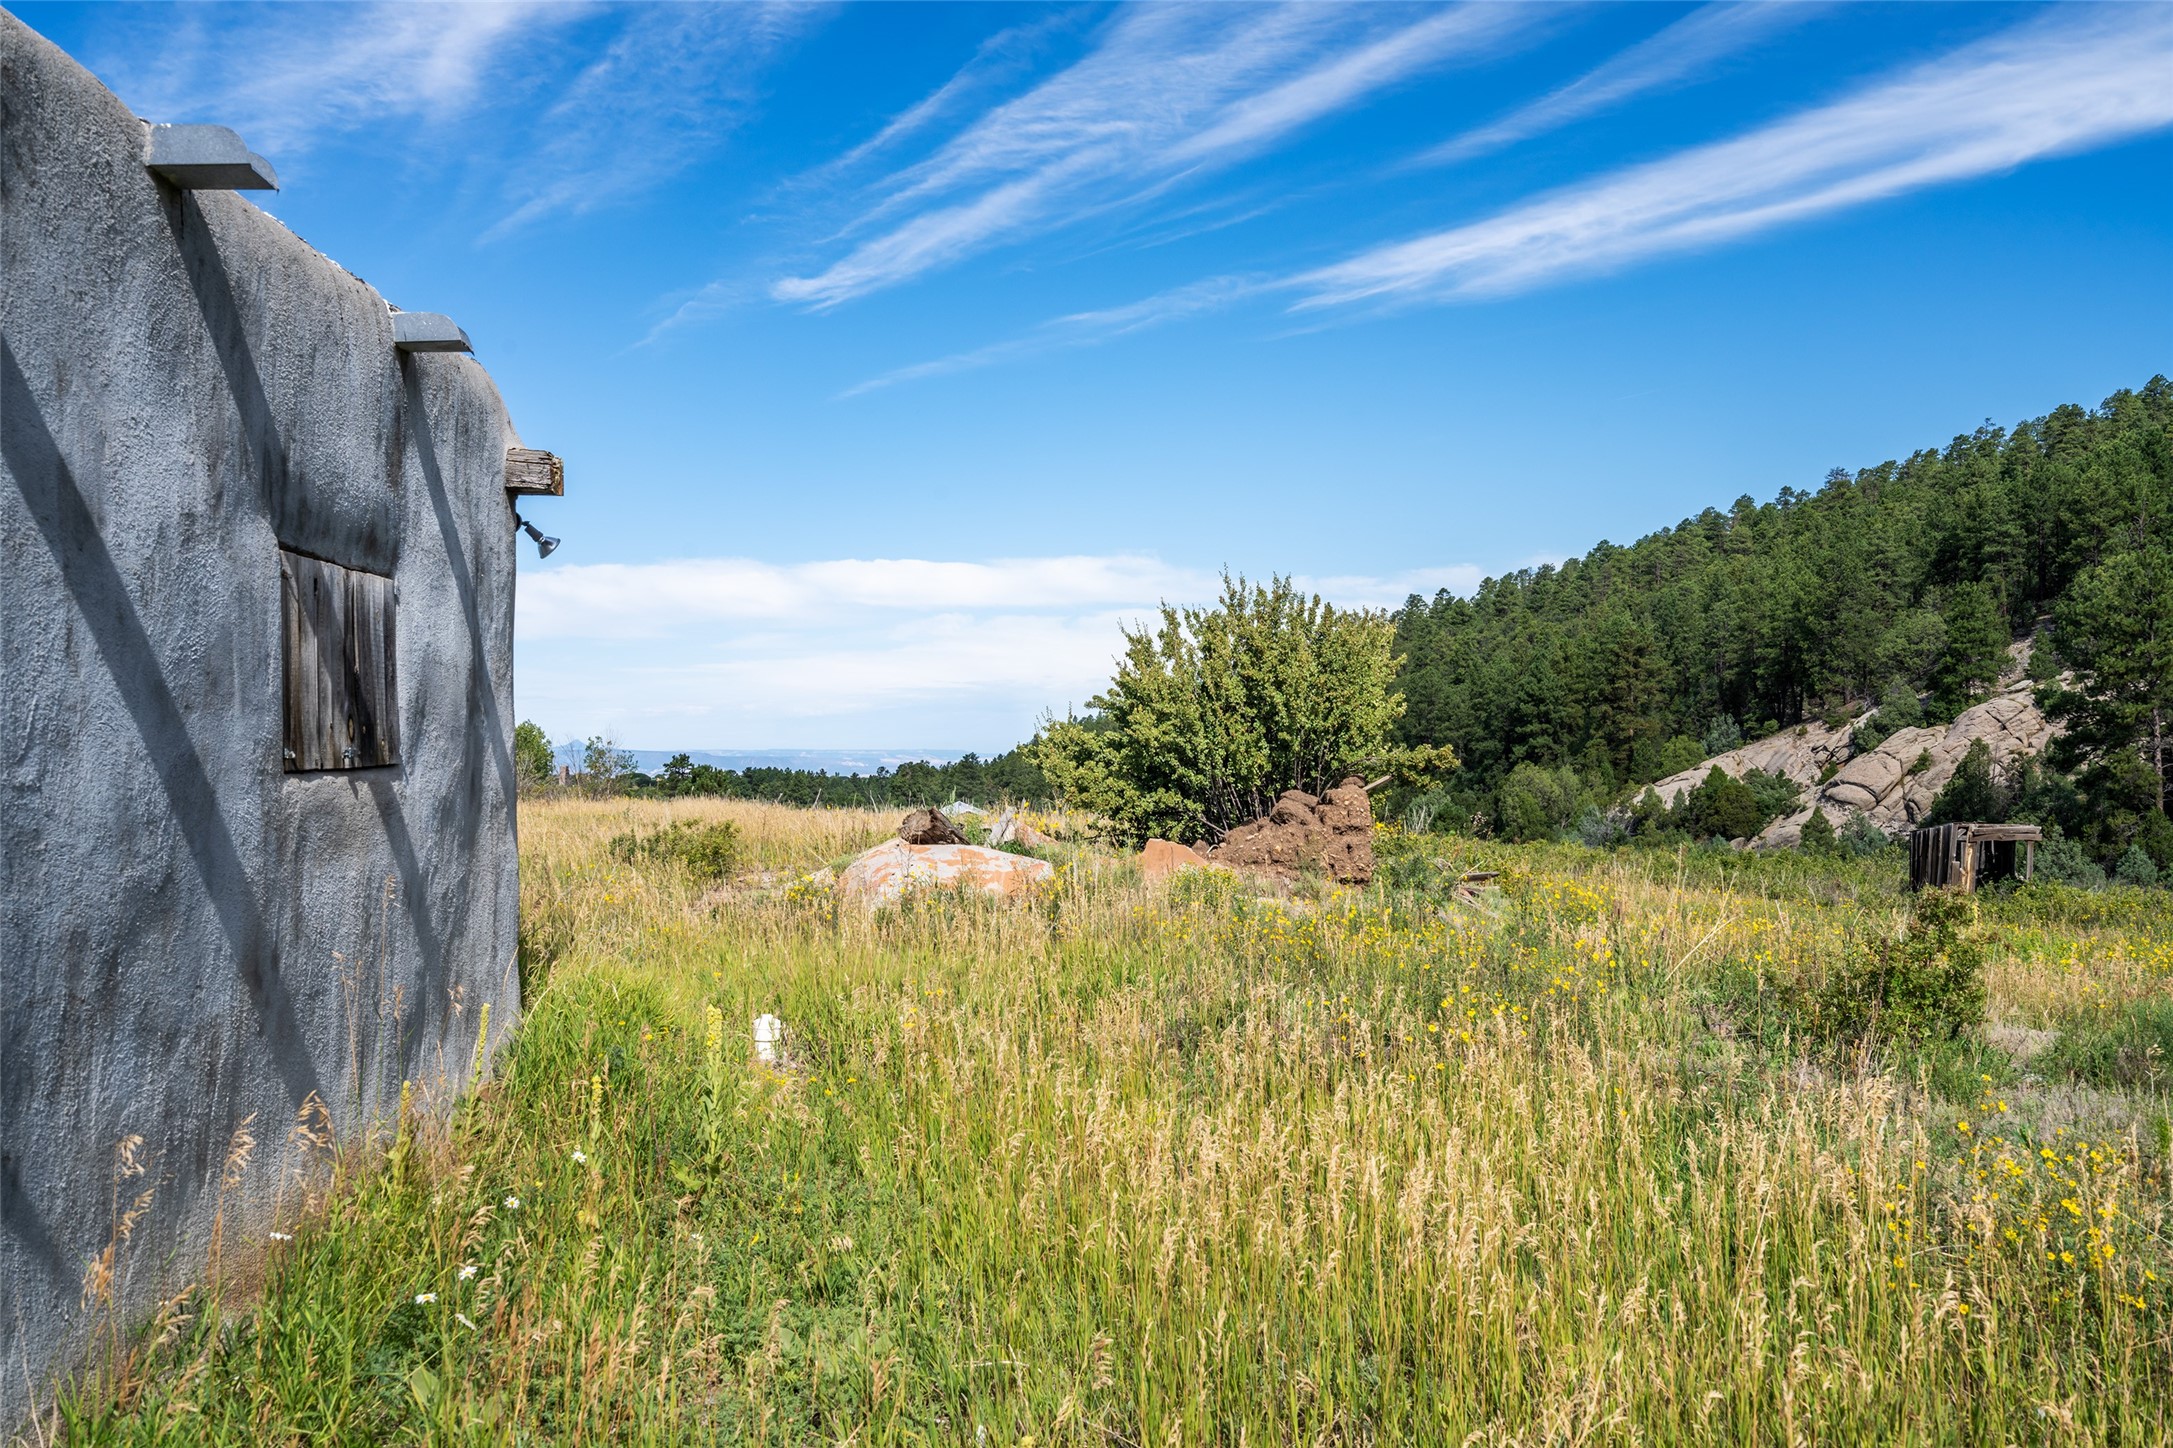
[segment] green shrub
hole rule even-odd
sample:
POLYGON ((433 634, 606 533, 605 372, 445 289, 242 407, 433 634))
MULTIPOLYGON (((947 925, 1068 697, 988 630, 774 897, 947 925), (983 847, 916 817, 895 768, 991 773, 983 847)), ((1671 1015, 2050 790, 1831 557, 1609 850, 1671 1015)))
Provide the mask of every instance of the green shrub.
POLYGON ((1868 815, 1858 813, 1852 815, 1837 834, 1837 842, 1843 852, 1853 858, 1866 858, 1886 850, 1892 844, 1886 834, 1869 820, 1868 815))
POLYGON ((1513 842, 1552 839, 1572 826, 1584 801, 1583 787, 1575 772, 1567 767, 1550 771, 1528 762, 1517 765, 1496 791, 1496 832, 1513 842))
POLYGON ((1982 947, 1967 931, 1974 917, 1969 897, 1959 892, 1932 889, 1918 895, 1909 924, 1898 939, 1880 942, 1844 963, 1825 981, 1812 1010, 1818 1034, 1833 1042, 1876 1037, 1910 1046, 1953 1039, 1985 1019, 1986 997, 1982 947))
POLYGON ((1705 757, 1720 755, 1740 747, 1744 741, 1743 727, 1730 715, 1722 714, 1707 727, 1701 741, 1705 757))
POLYGON ((2150 888, 2158 883, 2160 873, 2156 864, 2139 844, 2132 845, 2117 864, 2113 877, 2115 883, 2138 888, 2150 888))
POLYGON ((1685 734, 1678 734, 1666 740, 1659 752, 1657 777, 1669 777, 1692 768, 1706 757, 1702 740, 1685 734))
POLYGON ((1756 793, 1745 782, 1732 778, 1715 765, 1700 784, 1677 801, 1671 823, 1694 837, 1729 840, 1756 835, 1765 822, 1756 793))
POLYGON ((1830 856, 1839 852, 1838 841, 1830 821, 1821 808, 1815 808, 1802 827, 1799 847, 1805 854, 1817 856, 1830 856))
POLYGON ((2173 1000, 2154 997, 2131 1002, 2116 1010, 2088 1015, 2065 1027, 2051 1048, 2033 1064, 2045 1074, 2059 1074, 2105 1088, 2160 1087, 2173 1080, 2173 1000))
POLYGON ((730 822, 701 824, 685 820, 651 832, 632 831, 615 837, 609 847, 613 856, 632 863, 659 862, 680 866, 701 880, 719 880, 729 877, 738 862, 740 849, 736 827, 730 822))
POLYGON ((1962 821, 1995 823, 2006 819, 2006 805, 1993 774, 1990 748, 1982 738, 1972 741, 1948 782, 1942 789, 1919 824, 1926 826, 1962 821))
POLYGON ((1794 811, 1800 801, 1801 787, 1784 775, 1753 769, 1744 774, 1741 781, 1751 792, 1760 815, 1760 827, 1774 819, 1794 811))
POLYGON ((2068 837, 2055 835, 2049 828, 2046 839, 2036 853, 2033 879, 2089 890, 2101 889, 2106 883, 2105 872, 2090 857, 2080 842, 2068 837))

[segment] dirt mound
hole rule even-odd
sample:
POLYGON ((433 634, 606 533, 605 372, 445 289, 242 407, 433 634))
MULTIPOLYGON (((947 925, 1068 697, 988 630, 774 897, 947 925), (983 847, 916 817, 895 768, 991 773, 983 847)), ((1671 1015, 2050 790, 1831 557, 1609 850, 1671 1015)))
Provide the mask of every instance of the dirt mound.
POLYGON ((898 838, 905 843, 915 845, 961 845, 967 843, 967 839, 942 812, 934 809, 921 809, 909 813, 900 824, 898 838))
POLYGON ((1372 804, 1361 780, 1351 777, 1319 799, 1295 788, 1280 795, 1266 816, 1233 829, 1209 855, 1211 862, 1291 879, 1306 868, 1317 868, 1340 883, 1369 883, 1374 871, 1372 804))

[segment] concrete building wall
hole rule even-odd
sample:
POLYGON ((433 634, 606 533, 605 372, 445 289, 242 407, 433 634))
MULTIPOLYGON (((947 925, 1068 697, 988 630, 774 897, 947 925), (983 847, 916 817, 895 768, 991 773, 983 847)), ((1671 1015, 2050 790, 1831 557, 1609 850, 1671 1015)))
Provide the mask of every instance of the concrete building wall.
POLYGON ((487 374, 466 356, 399 354, 386 301, 238 194, 177 190, 144 170, 142 122, 79 65, 0 11, 0 815, 0 1430, 85 1340, 84 1272, 113 1238, 116 1143, 140 1135, 146 1168, 119 1195, 155 1188, 153 1203, 116 1261, 120 1307, 134 1314, 199 1273, 229 1140, 250 1117, 259 1146, 228 1217, 259 1214, 291 1153, 295 1113, 315 1095, 344 1133, 391 1114, 406 1079, 444 1101, 468 1079, 485 1003, 494 1045, 518 1017, 511 693, 515 534, 502 469, 514 431, 487 374), (281 548, 392 576, 396 587, 399 764, 385 768, 291 775, 282 768, 281 548))

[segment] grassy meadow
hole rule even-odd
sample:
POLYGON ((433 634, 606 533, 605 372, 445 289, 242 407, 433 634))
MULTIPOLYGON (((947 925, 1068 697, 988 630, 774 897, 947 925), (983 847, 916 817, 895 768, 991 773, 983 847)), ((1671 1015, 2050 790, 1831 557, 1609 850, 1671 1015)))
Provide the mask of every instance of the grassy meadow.
POLYGON ((1270 896, 1223 875, 1146 884, 1121 856, 1059 843, 1057 882, 1029 907, 936 896, 869 919, 802 877, 889 834, 895 815, 748 803, 533 802, 522 810, 524 1023, 480 1090, 444 1122, 417 1113, 325 1155, 325 1178, 235 1287, 212 1284, 115 1349, 61 1404, 68 1443, 810 1444, 2151 1443, 2173 1439, 2173 1237, 2167 1171, 2173 893, 2031 890, 1976 902, 1990 1020, 1967 1040, 1913 1049, 1804 1040, 1785 1009, 1905 923, 1898 864, 1483 844, 1383 830, 1377 884, 1270 896), (735 824, 738 863, 728 884, 612 840, 674 820, 735 824), (767 1011, 787 1022, 789 1058, 776 1070, 755 1060, 750 1022, 767 1011), (1467 868, 1502 872, 1479 889, 1451 887, 1467 868))

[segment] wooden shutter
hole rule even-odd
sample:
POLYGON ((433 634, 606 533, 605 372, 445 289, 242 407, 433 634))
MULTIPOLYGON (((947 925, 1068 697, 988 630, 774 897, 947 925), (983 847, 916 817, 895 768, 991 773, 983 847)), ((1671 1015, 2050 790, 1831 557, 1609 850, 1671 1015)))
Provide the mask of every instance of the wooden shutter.
POLYGON ((287 772, 388 766, 398 762, 397 725, 395 590, 390 578, 281 550, 284 693, 283 762, 287 772))

